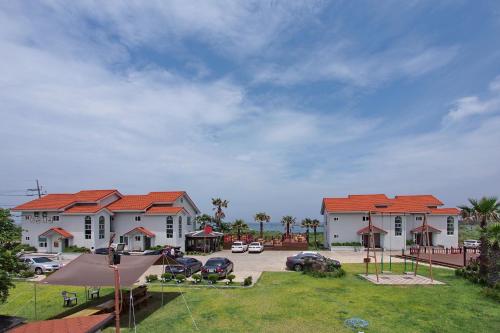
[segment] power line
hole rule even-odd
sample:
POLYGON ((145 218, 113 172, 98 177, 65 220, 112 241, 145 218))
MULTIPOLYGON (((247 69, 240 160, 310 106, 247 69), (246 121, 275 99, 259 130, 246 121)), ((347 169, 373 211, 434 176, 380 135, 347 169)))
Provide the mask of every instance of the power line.
POLYGON ((48 192, 44 191, 43 192, 43 188, 39 183, 38 179, 36 179, 36 188, 31 189, 27 189, 28 192, 33 192, 30 196, 38 195, 38 198, 42 198, 40 197, 48 192))

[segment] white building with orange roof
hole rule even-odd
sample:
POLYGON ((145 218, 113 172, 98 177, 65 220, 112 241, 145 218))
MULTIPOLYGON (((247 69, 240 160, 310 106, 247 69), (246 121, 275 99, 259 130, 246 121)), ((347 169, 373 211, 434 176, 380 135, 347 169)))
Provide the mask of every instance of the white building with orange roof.
POLYGON ((40 252, 48 252, 52 253, 63 252, 65 247, 72 246, 86 247, 92 250, 107 246, 112 232, 116 237, 115 242, 125 243, 129 251, 141 251, 156 245, 165 245, 185 247, 185 234, 195 230, 194 219, 200 211, 185 191, 163 192, 153 192, 143 195, 124 195, 116 190, 87 190, 71 194, 49 194, 43 197, 15 207, 13 211, 21 212, 22 224, 22 243, 36 247, 40 252))
POLYGON ((371 215, 374 228, 374 234, 375 246, 389 250, 400 250, 405 248, 407 244, 415 243, 420 244, 422 233, 422 225, 424 217, 426 217, 429 233, 431 246, 458 247, 458 224, 459 210, 455 208, 444 208, 442 202, 432 195, 402 195, 390 198, 383 194, 374 194, 372 195, 351 195, 347 197, 333 198, 324 198, 322 202, 321 213, 323 215, 325 247, 330 248, 336 244, 360 242, 365 247, 368 243, 368 225, 369 215, 371 215))

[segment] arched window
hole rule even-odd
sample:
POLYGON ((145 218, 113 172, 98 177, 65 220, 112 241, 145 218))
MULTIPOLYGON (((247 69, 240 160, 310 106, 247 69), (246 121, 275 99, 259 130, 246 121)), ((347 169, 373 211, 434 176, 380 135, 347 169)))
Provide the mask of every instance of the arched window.
POLYGON ((85 239, 91 239, 92 237, 92 223, 91 218, 90 216, 86 216, 84 220, 85 222, 85 239))
POLYGON ((100 216, 99 218, 99 222, 98 231, 99 232, 98 237, 100 239, 104 239, 105 237, 105 220, 104 216, 100 216))
POLYGON ((396 216, 395 219, 395 226, 394 228, 395 232, 395 236, 401 236, 402 234, 402 220, 401 216, 396 216))
POLYGON ((181 238, 182 238, 182 216, 179 216, 178 223, 178 237, 181 238))
POLYGON ((454 217, 450 216, 448 216, 447 221, 447 235, 454 235, 454 217))
POLYGON ((173 220, 172 216, 167 216, 166 221, 166 238, 173 238, 173 220))

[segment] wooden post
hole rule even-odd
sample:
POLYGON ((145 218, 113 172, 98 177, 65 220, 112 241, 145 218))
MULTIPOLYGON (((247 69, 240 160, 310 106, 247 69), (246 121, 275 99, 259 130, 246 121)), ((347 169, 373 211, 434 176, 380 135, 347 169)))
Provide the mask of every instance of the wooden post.
MULTIPOLYGON (((432 260, 433 249, 432 247, 432 251, 429 252, 429 261, 430 277, 432 283, 433 281, 432 262, 432 260)), ((427 214, 425 214, 424 217, 425 230, 426 230, 427 245, 430 245, 430 240, 428 228, 427 219, 427 214)))
POLYGON ((119 302, 120 292, 119 293, 120 288, 119 279, 119 274, 118 269, 116 265, 113 265, 114 271, 115 292, 114 294, 115 302, 115 331, 116 333, 120 333, 120 306, 119 302))
POLYGON ((465 268, 467 264, 467 260, 466 256, 467 252, 467 249, 464 244, 463 249, 463 265, 465 268))

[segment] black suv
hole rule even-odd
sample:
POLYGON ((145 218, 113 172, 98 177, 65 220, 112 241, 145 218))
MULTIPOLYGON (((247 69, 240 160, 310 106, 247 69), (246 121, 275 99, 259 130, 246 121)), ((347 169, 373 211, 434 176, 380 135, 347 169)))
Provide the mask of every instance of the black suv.
POLYGON ((324 257, 318 253, 300 253, 294 256, 287 257, 286 266, 290 270, 301 271, 303 270, 305 261, 307 260, 324 262, 325 261, 330 261, 336 267, 340 268, 341 266, 339 261, 324 257))

